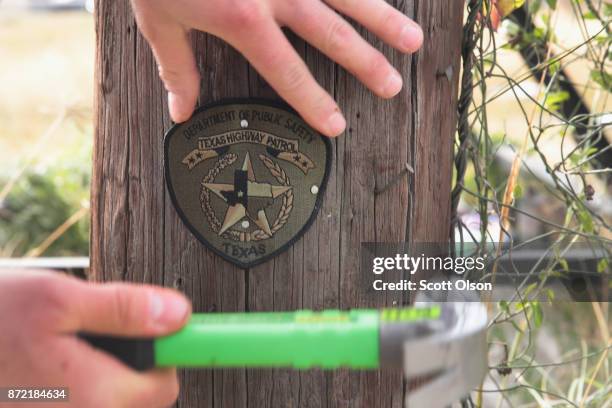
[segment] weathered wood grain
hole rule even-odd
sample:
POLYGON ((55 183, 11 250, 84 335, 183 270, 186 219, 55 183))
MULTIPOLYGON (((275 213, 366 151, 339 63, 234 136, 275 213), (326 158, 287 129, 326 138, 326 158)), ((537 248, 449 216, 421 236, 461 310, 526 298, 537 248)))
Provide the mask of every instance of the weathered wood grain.
MULTIPOLYGON (((171 204, 163 182, 162 135, 170 126, 164 92, 149 47, 137 31, 127 0, 96 1, 96 122, 92 195, 92 280, 124 280, 161 284, 183 290, 193 301, 195 311, 243 311, 342 308, 391 305, 405 300, 399 295, 376 298, 367 295, 360 286, 359 257, 361 242, 445 241, 449 234, 451 159, 455 117, 463 2, 420 0, 409 1, 393 0, 394 5, 424 25, 425 47, 412 58, 392 51, 364 29, 358 28, 373 43, 380 47, 404 76, 406 86, 399 96, 387 102, 376 98, 344 70, 293 36, 292 40, 318 80, 333 93, 347 117, 348 131, 334 142, 334 164, 324 202, 318 218, 304 237, 284 254, 247 272, 231 266, 200 245, 180 222, 171 204), (408 163, 416 171, 377 196, 373 191, 384 186, 408 163), (440 74, 450 66, 454 69, 450 80, 440 74)), ((404 387, 400 372, 325 372, 318 370, 299 372, 280 370, 193 370, 181 373, 182 391, 178 407, 401 407, 404 387)), ((274 98, 274 93, 236 51, 214 37, 197 32, 193 38, 202 77, 200 104, 226 97, 264 96, 274 98)))

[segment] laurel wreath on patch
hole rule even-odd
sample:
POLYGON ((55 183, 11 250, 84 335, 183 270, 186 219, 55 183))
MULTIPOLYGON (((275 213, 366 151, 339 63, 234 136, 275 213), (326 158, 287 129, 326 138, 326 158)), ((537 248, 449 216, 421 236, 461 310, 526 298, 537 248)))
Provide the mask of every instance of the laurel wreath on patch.
MULTIPOLYGON (((202 209, 213 232, 218 233, 222 225, 216 216, 210 201, 210 192, 203 184, 213 182, 223 169, 231 165, 238 159, 238 155, 229 153, 220 158, 217 162, 202 179, 201 184, 200 202, 201 202, 202 209)), ((239 233, 235 231, 225 231, 223 235, 224 238, 228 238, 234 240, 239 240, 239 233)))
MULTIPOLYGON (((206 183, 212 183, 219 174, 226 168, 233 164, 238 158, 237 154, 229 153, 220 158, 217 162, 202 179, 201 186, 200 200, 202 209, 213 232, 218 233, 222 225, 221 221, 217 218, 210 201, 210 191, 203 185, 206 183)), ((282 204, 278 216, 270 228, 272 235, 282 228, 287 222, 293 207, 293 203, 294 197, 293 192, 290 188, 283 196, 282 204)), ((234 230, 227 230, 221 237, 237 241, 258 241, 270 238, 263 230, 258 229, 249 234, 244 234, 234 230)), ((282 168, 271 159, 260 153, 260 159, 279 183, 285 186, 290 186, 290 179, 282 168)))

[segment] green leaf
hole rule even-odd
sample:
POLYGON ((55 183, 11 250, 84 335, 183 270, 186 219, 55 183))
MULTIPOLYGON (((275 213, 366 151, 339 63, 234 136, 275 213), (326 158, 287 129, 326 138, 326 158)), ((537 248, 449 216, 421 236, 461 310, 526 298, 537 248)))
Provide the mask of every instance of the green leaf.
POLYGON ((515 199, 519 199, 522 197, 523 193, 521 185, 517 183, 514 187, 513 191, 513 195, 515 199))
POLYGON ((541 0, 532 0, 534 1, 530 1, 528 4, 529 13, 532 14, 536 13, 540 8, 541 6, 541 0))
POLYGON ((555 9, 557 5, 557 0, 546 0, 548 5, 551 9, 555 9))
POLYGON ((606 258, 600 259, 597 265, 597 272, 599 273, 603 273, 607 271, 609 264, 609 260, 606 258))
POLYGON ((593 70, 591 73, 591 79, 601 86, 605 90, 612 93, 612 74, 604 71, 597 70, 593 70))
POLYGON ((533 313, 533 323, 535 327, 535 328, 539 328, 541 326, 543 319, 543 312, 540 303, 536 301, 532 301, 534 302, 530 302, 530 307, 533 313))
POLYGON ((558 72, 559 72, 561 68, 561 64, 559 60, 558 60, 550 63, 549 67, 549 71, 551 75, 553 75, 558 72))
MULTIPOLYGON (((523 294, 524 297, 527 297, 537 286, 537 282, 533 282, 527 286, 523 294)), ((522 308, 518 310, 522 310, 524 306, 526 306, 521 304, 523 306, 522 308)))
POLYGON ((552 92, 548 94, 545 100, 545 106, 550 110, 554 111, 558 111, 564 102, 568 100, 570 96, 568 92, 564 91, 558 91, 556 92, 552 92))
POLYGON ((509 315, 511 314, 510 311, 509 305, 507 301, 503 301, 503 300, 499 302, 499 306, 502 311, 509 315))
POLYGON ((578 218, 581 225, 584 231, 588 233, 593 233, 594 229, 594 226, 592 217, 590 213, 585 210, 579 210, 577 213, 578 218))
POLYGON ((583 159, 582 154, 578 151, 574 151, 568 158, 571 164, 576 165, 583 159))

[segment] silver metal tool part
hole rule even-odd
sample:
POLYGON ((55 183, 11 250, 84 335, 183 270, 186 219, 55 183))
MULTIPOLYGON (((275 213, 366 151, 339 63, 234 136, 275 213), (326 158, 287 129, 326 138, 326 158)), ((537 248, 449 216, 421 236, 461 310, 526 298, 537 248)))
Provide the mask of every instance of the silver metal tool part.
MULTIPOLYGON (((401 321, 386 321, 381 319, 379 331, 379 337, 380 347, 379 352, 380 366, 386 368, 403 368, 405 362, 403 358, 404 348, 404 343, 416 339, 429 338, 432 334, 448 330, 454 318, 455 309, 446 305, 440 305, 441 309, 441 314, 439 318, 435 319, 425 319, 407 322, 401 321)), ((431 307, 430 303, 427 307, 431 307)))
POLYGON ((405 405, 411 408, 416 407, 441 408, 446 407, 466 396, 475 388, 480 385, 487 372, 487 345, 486 341, 487 313, 484 305, 476 302, 444 303, 442 317, 445 328, 419 339, 411 338, 404 342, 403 351, 404 373, 407 378, 422 377, 432 377, 429 381, 408 393, 405 405))

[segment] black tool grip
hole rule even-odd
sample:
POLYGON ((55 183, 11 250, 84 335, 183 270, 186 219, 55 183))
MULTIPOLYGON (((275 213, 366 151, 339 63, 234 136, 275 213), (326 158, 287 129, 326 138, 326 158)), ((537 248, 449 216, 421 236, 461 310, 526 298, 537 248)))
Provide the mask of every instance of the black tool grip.
POLYGON ((134 370, 141 371, 145 371, 155 367, 154 344, 154 340, 150 338, 140 338, 118 337, 105 336, 83 333, 79 333, 79 337, 94 347, 112 355, 134 370))

